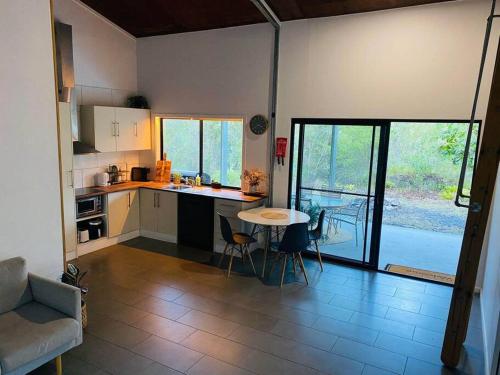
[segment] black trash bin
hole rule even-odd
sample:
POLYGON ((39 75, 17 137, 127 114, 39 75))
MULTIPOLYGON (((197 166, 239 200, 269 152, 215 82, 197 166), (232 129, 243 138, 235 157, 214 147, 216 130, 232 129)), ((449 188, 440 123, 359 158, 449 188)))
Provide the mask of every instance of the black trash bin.
POLYGON ((89 238, 90 240, 94 240, 100 238, 102 234, 103 221, 101 218, 97 218, 88 221, 89 238))

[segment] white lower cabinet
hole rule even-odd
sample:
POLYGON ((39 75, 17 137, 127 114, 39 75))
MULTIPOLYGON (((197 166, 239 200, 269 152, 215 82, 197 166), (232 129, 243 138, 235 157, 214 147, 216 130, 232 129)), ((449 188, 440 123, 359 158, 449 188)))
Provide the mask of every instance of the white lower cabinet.
POLYGON ((139 198, 139 194, 138 190, 128 190, 108 194, 108 209, 107 213, 108 217, 108 237, 113 237, 139 230, 140 226, 139 198))
POLYGON ((240 211, 257 207, 262 205, 262 201, 250 202, 245 202, 222 199, 214 199, 214 252, 223 252, 226 243, 222 237, 220 226, 220 222, 219 213, 227 218, 229 222, 233 232, 245 232, 250 234, 252 230, 252 225, 244 222, 239 219, 237 215, 240 211))
POLYGON ((140 223, 141 235, 145 236, 173 242, 177 242, 177 193, 172 192, 160 191, 149 189, 140 189, 140 223))

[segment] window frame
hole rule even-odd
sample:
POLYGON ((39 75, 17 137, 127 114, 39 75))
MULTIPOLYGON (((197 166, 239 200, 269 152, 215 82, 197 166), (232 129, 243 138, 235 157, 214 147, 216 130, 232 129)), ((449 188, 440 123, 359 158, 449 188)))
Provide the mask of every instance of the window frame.
MULTIPOLYGON (((160 158, 164 153, 164 133, 163 128, 164 124, 164 120, 194 120, 198 121, 199 131, 199 142, 198 173, 201 177, 203 173, 203 153, 204 149, 203 144, 203 125, 204 121, 240 121, 242 126, 242 137, 241 160, 242 169, 241 170, 239 186, 221 185, 224 188, 237 190, 241 190, 242 188, 241 174, 243 173, 244 165, 244 160, 243 160, 245 136, 244 127, 245 122, 243 117, 228 117, 222 116, 218 117, 214 116, 160 116, 160 158)), ((203 186, 209 186, 212 184, 202 183, 203 186)))

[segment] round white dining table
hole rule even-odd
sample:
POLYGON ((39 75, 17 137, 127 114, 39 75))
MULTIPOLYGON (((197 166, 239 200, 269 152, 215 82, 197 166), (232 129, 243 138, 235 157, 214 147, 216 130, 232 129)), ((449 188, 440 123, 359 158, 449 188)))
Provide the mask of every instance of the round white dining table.
POLYGON ((268 250, 270 246, 271 236, 271 231, 272 227, 279 227, 286 226, 297 223, 308 223, 311 217, 303 212, 291 209, 264 207, 260 207, 238 212, 238 218, 249 223, 254 224, 251 235, 252 237, 256 232, 258 226, 266 228, 267 236, 266 243, 264 249, 264 257, 262 271, 262 277, 264 277, 268 250))

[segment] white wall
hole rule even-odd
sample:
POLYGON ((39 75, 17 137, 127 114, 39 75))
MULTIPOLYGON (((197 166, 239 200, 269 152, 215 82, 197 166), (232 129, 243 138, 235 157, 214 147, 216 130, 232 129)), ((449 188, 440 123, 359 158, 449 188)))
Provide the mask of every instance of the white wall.
POLYGON ((481 305, 486 358, 486 368, 491 368, 500 311, 500 169, 499 167, 494 195, 494 199, 490 213, 489 224, 489 233, 485 240, 486 256, 484 278, 481 294, 481 305))
POLYGON ((106 19, 96 13, 79 1, 75 0, 54 0, 54 16, 56 20, 73 26, 73 41, 76 84, 96 87, 130 90, 136 91, 137 86, 136 43, 135 38, 116 26, 106 19))
POLYGON ((267 24, 138 39, 138 70, 139 92, 147 97, 154 112, 168 114, 231 115, 245 117, 244 163, 246 168, 267 168, 267 135, 256 136, 251 133, 246 125, 250 117, 259 113, 268 115, 270 85, 269 81, 273 40, 272 27, 267 24))
MULTIPOLYGON (((56 20, 65 23, 72 25, 74 63, 76 87, 75 91, 78 105, 92 105, 125 106, 126 98, 131 95, 135 95, 137 91, 137 62, 136 39, 132 36, 108 20, 77 0, 55 0, 54 11, 56 20)), ((75 187, 81 187, 94 186, 94 175, 105 170, 109 164, 115 164, 129 170, 134 166, 139 166, 140 152, 117 152, 88 155, 75 155, 74 160, 74 171, 75 187)))
MULTIPOLYGON (((467 119, 470 115, 480 58, 485 27, 490 4, 490 0, 472 0, 413 7, 377 12, 336 17, 287 22, 283 24, 280 54, 277 136, 290 137, 290 122, 292 117, 443 119, 467 119)), ((483 83, 483 92, 478 110, 478 119, 484 116, 490 84, 493 64, 490 58, 495 57, 499 26, 495 26, 490 47, 489 60, 483 83)), ((288 164, 275 168, 275 204, 285 207, 287 198, 288 164)))
POLYGON ((6 52, 0 60, 0 169, 7 172, 2 176, 0 184, 0 260, 21 255, 27 259, 30 271, 53 277, 59 276, 63 269, 63 257, 58 152, 56 106, 50 7, 50 0, 20 0, 16 1, 1 1, 0 6, 0 43, 6 52))

